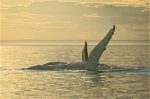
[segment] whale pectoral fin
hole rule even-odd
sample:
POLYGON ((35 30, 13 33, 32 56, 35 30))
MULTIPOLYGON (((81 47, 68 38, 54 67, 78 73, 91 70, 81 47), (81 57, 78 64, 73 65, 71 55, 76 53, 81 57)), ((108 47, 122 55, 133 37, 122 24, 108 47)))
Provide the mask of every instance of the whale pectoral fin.
POLYGON ((88 59, 88 51, 87 47, 87 43, 86 41, 83 49, 82 52, 82 61, 87 61, 88 59))
POLYGON ((102 40, 92 51, 89 56, 88 61, 87 59, 87 64, 86 69, 89 70, 96 70, 98 66, 97 64, 99 63, 99 60, 101 56, 104 51, 105 49, 106 51, 106 46, 107 46, 111 38, 114 33, 115 29, 115 26, 113 26, 113 28, 109 30, 109 32, 107 34, 102 40))

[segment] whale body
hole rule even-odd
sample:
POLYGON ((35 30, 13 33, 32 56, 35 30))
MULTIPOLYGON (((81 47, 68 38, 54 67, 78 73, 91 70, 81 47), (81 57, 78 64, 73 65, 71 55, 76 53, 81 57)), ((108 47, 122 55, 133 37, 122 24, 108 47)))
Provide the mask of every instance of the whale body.
POLYGON ((87 43, 86 41, 84 47, 82 51, 82 62, 68 63, 70 64, 63 62, 52 62, 41 65, 38 65, 27 68, 27 69, 36 70, 65 70, 63 69, 72 70, 81 70, 96 71, 100 69, 108 69, 112 68, 107 65, 101 64, 100 65, 99 60, 102 54, 106 49, 106 47, 108 44, 113 35, 115 30, 115 26, 112 27, 114 28, 111 28, 104 38, 99 42, 91 52, 89 56, 88 55, 87 43))
MULTIPOLYGON (((49 62, 51 63, 47 63, 42 65, 38 65, 27 68, 25 69, 36 70, 49 70, 53 71, 60 70, 88 70, 86 68, 87 62, 80 62, 70 63, 68 64, 64 62, 49 62)), ((105 70, 111 69, 113 68, 105 64, 98 64, 98 66, 96 70, 94 71, 105 70)))

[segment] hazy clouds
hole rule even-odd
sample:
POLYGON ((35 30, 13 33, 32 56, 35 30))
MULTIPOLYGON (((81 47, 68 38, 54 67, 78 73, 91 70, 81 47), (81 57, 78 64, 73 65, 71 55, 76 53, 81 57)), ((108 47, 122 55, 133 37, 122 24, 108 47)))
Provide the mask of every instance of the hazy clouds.
POLYGON ((20 3, 20 0, 15 0, 11 3, 12 2, 5 2, 11 0, 2 0, 1 14, 2 30, 2 40, 87 40, 85 39, 92 40, 96 40, 101 39, 112 26, 114 23, 117 27, 117 30, 113 40, 148 40, 149 28, 149 8, 147 0, 146 1, 136 0, 113 0, 113 2, 110 0, 61 0, 57 1, 47 0, 22 0, 20 3))

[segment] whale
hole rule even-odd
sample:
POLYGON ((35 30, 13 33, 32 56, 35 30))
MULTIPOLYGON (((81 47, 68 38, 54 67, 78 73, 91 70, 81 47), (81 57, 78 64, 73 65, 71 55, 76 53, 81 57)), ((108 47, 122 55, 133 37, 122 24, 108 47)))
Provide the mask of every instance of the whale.
POLYGON ((105 64, 100 64, 99 62, 100 58, 105 50, 115 31, 115 24, 108 32, 104 37, 94 48, 88 56, 88 46, 86 40, 84 46, 82 50, 82 61, 80 62, 69 63, 63 62, 50 62, 45 64, 33 66, 25 69, 36 70, 82 70, 95 71, 103 69, 108 69, 112 68, 105 64))

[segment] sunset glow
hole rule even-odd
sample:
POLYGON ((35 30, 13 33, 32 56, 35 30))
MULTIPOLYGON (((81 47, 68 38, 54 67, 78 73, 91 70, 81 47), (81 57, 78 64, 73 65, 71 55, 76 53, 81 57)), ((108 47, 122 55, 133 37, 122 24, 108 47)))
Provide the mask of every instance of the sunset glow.
POLYGON ((104 36, 112 26, 115 24, 117 28, 116 34, 113 39, 114 40, 148 40, 149 28, 150 30, 149 23, 149 4, 148 0, 91 0, 1 0, 1 40, 98 40, 104 37, 104 36))

